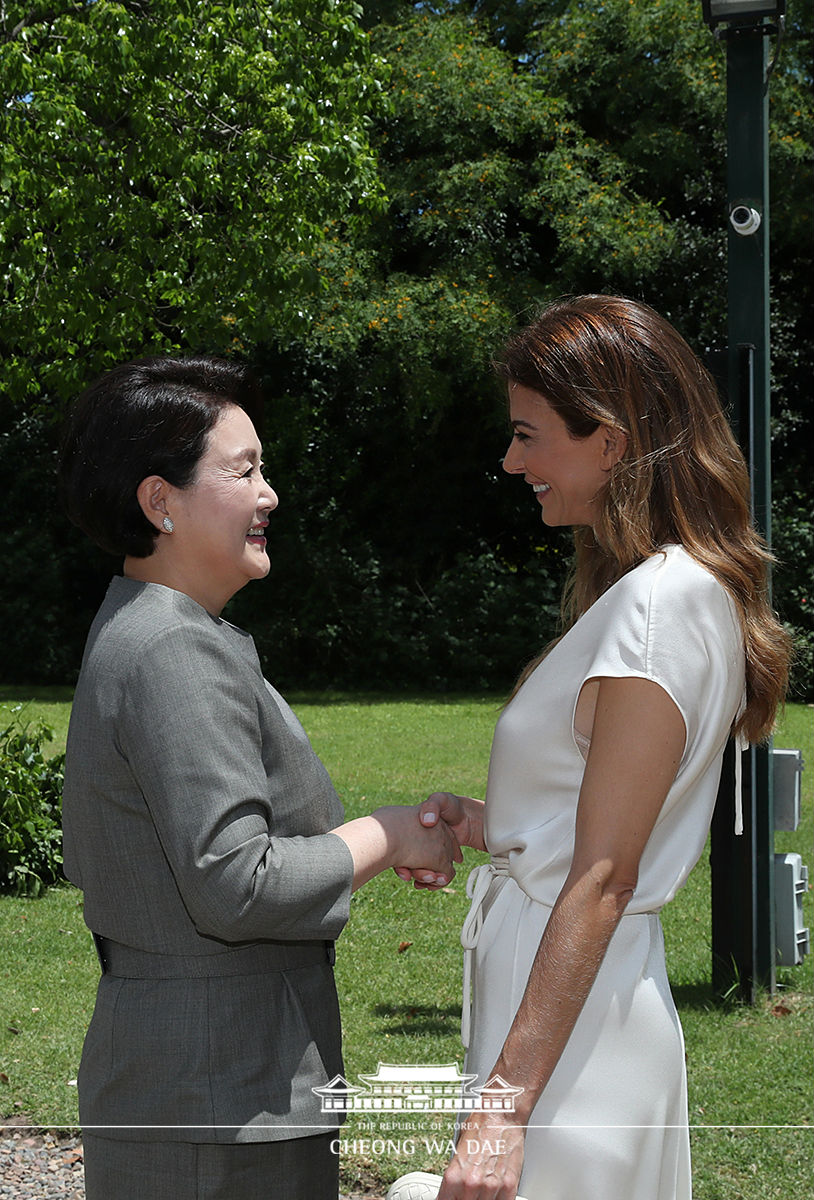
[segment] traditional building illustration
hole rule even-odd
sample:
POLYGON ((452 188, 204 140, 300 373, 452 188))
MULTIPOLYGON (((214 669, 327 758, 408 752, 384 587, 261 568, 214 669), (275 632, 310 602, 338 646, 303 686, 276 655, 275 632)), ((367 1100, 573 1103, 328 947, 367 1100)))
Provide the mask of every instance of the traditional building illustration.
POLYGON ((428 1111, 442 1111, 451 1112, 485 1110, 513 1111, 516 1097, 524 1089, 511 1086, 497 1074, 480 1088, 473 1085, 477 1075, 462 1074, 455 1063, 431 1066, 379 1063, 376 1073, 358 1075, 365 1087, 350 1085, 343 1076, 338 1075, 327 1084, 311 1090, 321 1098, 322 1112, 383 1111, 413 1112, 428 1111))

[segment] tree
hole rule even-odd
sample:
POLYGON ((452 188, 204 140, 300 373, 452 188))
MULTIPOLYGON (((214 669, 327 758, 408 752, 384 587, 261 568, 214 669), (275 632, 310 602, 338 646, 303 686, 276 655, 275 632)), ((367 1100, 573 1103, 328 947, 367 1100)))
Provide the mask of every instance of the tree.
MULTIPOLYGON (((296 647, 297 661, 341 680, 353 666, 374 679, 430 679, 506 682, 528 645, 555 632, 554 577, 562 578, 563 540, 538 526, 496 464, 506 426, 487 366, 505 331, 553 293, 596 290, 619 291, 647 300, 671 318, 700 353, 725 337, 724 51, 685 0, 661 0, 645 6, 610 0, 598 7, 566 2, 393 4, 366 10, 374 46, 390 65, 390 110, 377 126, 379 155, 390 206, 361 239, 330 238, 320 250, 309 338, 278 346, 269 367, 289 428, 281 485, 299 557, 285 555, 282 608, 305 604, 309 616, 287 626, 285 639, 270 631, 278 662, 281 642, 296 647), (488 667, 484 654, 498 627, 504 640, 488 667), (447 611, 445 628, 439 614, 453 596, 464 600, 447 611), (535 588, 522 595, 519 580, 534 580, 535 588), (478 680, 466 675, 475 659, 478 680)), ((783 260, 787 206, 794 207, 806 146, 801 119, 811 102, 793 81, 773 119, 773 173, 791 186, 778 190, 776 264, 783 260)), ((775 331, 800 329, 800 308, 775 312, 775 331)), ((802 392, 785 394, 784 408, 800 412, 802 392)), ((800 626, 799 594, 785 613, 800 626)))
MULTIPOLYGON (((700 353, 725 338, 724 52, 687 0, 604 0, 598 7, 575 0, 382 0, 363 12, 373 54, 352 37, 344 59, 378 107, 369 127, 351 93, 361 150, 346 163, 342 195, 298 175, 270 109, 253 106, 267 80, 230 15, 223 38, 195 31, 199 46, 159 88, 133 81, 147 123, 182 110, 183 170, 171 174, 162 131, 122 122, 117 157, 102 160, 103 196, 118 194, 121 163, 142 162, 144 144, 162 165, 163 191, 125 189, 133 223, 176 202, 175 250, 184 282, 165 299, 152 273, 148 301, 128 310, 128 272, 110 281, 119 261, 98 233, 85 231, 78 312, 88 311, 87 294, 143 324, 143 344, 197 346, 245 355, 263 373, 270 399, 265 452, 281 503, 270 533, 274 567, 270 584, 240 593, 232 614, 254 632, 274 677, 286 684, 506 686, 526 655, 553 633, 568 538, 547 530, 498 466, 507 422, 488 365, 507 331, 553 294, 614 290, 645 300, 669 316, 700 353), (268 166, 281 221, 221 148, 276 144, 287 173, 268 166), (232 143, 221 128, 233 93, 244 99, 240 138, 232 143), (198 137, 205 157, 187 204, 186 161, 198 137), (220 79, 222 46, 236 43, 235 83, 207 85, 220 79), (378 210, 370 144, 388 200, 378 210), (222 164, 214 190, 206 170, 209 161, 222 164), (200 80, 187 96, 173 78, 200 80)), ((773 329, 778 490, 786 510, 776 517, 775 535, 786 563, 805 562, 809 487, 802 462, 812 350, 804 319, 810 298, 810 72, 798 34, 812 0, 790 0, 790 34, 772 79, 773 329)), ((57 588, 48 572, 79 580, 86 557, 41 566, 27 549, 39 540, 22 519, 8 539, 7 559, 31 561, 42 597, 57 588)), ((89 357, 113 358, 115 345, 95 349, 100 317, 94 329, 70 313, 75 379, 89 368, 89 357)), ((131 237, 126 258, 140 280, 153 256, 170 272, 160 234, 146 224, 149 254, 131 237)), ((804 626, 806 592, 799 573, 784 597, 786 569, 776 588, 788 621, 804 626)), ((65 248, 62 284, 44 273, 50 313, 66 314, 73 265, 65 248)), ((41 437, 35 413, 0 448, 8 463, 41 437)), ((278 34, 278 96, 300 79, 298 60, 278 34)), ((332 112, 300 97, 306 114, 297 128, 321 130, 329 148, 332 112)), ((144 21, 160 6, 98 2, 96 7, 144 21)), ((59 387, 29 337, 34 386, 59 387)), ((251 8, 291 18, 315 7, 287 1, 251 8)), ((45 674, 71 658, 64 640, 52 639, 45 674)), ((20 656, 21 670, 47 657, 32 635, 20 656)), ((40 627, 62 629, 64 617, 43 599, 40 627)), ((12 108, 19 123, 31 109, 21 78, 12 108)), ((50 316, 42 334, 50 353, 61 344, 50 316)), ((74 608, 88 614, 91 590, 82 579, 74 608)), ((96 203, 98 230, 110 234, 106 200, 96 203)), ((350 7, 322 1, 325 23, 350 7)), ((28 242, 19 256, 35 295, 28 242)), ((312 72, 327 71, 315 34, 312 72)), ((76 203, 67 209, 79 230, 86 214, 76 203)), ((91 5, 69 9, 86 26, 91 5)), ((14 329, 26 330, 23 308, 16 308, 14 329)), ((123 108, 113 73, 113 112, 123 108)))
POLYGON ((583 133, 560 95, 544 91, 463 15, 432 16, 423 11, 400 25, 373 28, 373 47, 390 65, 390 109, 377 125, 379 158, 390 207, 359 239, 347 240, 340 231, 322 246, 316 260, 321 287, 308 303, 313 319, 307 338, 279 343, 265 366, 275 392, 275 427, 284 427, 278 524, 291 530, 278 551, 275 596, 289 620, 276 615, 259 636, 278 671, 290 669, 285 650, 294 650, 298 667, 337 682, 364 671, 368 681, 506 686, 529 653, 554 633, 566 538, 548 537, 519 491, 502 476, 498 462, 506 434, 505 415, 489 371, 489 359, 520 312, 571 286, 592 260, 605 285, 635 292, 670 256, 673 237, 656 204, 642 200, 628 184, 629 171, 612 150, 583 133))
MULTIPOLYGON (((658 204, 676 234, 674 261, 650 281, 654 305, 670 316, 699 351, 726 344, 726 171, 725 49, 700 22, 700 7, 677 0, 656 0, 646 5, 629 5, 626 0, 608 0, 589 14, 581 4, 559 5, 558 20, 528 32, 537 76, 545 87, 567 92, 576 120, 599 140, 614 147, 626 165, 636 192, 658 204)), ((811 0, 789 0, 786 37, 773 43, 772 54, 777 55, 770 83, 770 179, 773 514, 773 548, 780 562, 774 578, 774 597, 782 616, 796 631, 798 655, 793 694, 811 695, 814 646, 809 582, 814 564, 811 486, 806 457, 814 432, 814 414, 808 397, 814 365, 814 344, 809 333, 814 273, 811 199, 812 179, 811 0)))
POLYGON ((277 330, 300 323, 309 256, 330 221, 341 220, 350 231, 359 215, 376 207, 380 188, 368 139, 369 115, 379 101, 381 76, 352 0, 126 0, 31 0, 0 5, 0 71, 4 92, 0 109, 0 242, 3 262, 0 396, 20 407, 61 401, 110 364, 144 351, 204 347, 212 351, 242 353, 277 330))
POLYGON ((90 617, 115 564, 93 551, 62 517, 54 490, 54 425, 65 402, 105 368, 144 352, 199 349, 248 357, 256 343, 303 324, 312 249, 324 237, 327 224, 340 221, 349 234, 380 205, 380 185, 369 141, 369 116, 380 102, 384 68, 373 57, 353 0, 125 0, 28 0, 27 4, 0 2, 0 302, 0 355, 0 472, 8 480, 0 542, 5 569, 0 580, 0 607, 6 627, 17 632, 5 645, 4 677, 31 682, 72 677, 90 617))

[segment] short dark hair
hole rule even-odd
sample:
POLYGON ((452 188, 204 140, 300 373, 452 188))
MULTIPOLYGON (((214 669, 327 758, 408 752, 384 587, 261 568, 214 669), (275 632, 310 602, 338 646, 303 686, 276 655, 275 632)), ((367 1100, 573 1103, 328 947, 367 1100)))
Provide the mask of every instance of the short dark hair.
POLYGON ((60 490, 69 518, 105 551, 118 556, 148 557, 153 553, 158 532, 141 510, 136 490, 144 478, 157 474, 179 489, 191 485, 209 433, 226 407, 238 406, 256 420, 259 413, 259 388, 248 370, 240 364, 208 356, 184 357, 147 357, 118 366, 97 380, 79 397, 68 416, 62 437, 59 468, 60 490))

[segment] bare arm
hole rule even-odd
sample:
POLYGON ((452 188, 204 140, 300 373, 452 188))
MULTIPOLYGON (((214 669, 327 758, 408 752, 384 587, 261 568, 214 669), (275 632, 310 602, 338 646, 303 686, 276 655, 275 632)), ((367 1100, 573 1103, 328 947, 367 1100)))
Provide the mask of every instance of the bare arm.
POLYGON ((412 806, 384 806, 370 815, 352 820, 332 831, 346 843, 354 860, 353 890, 357 890, 376 875, 390 867, 403 868, 425 885, 444 886, 455 876, 453 863, 463 860, 460 848, 452 830, 443 820, 424 825, 416 817, 416 809, 412 806))
POLYGON ((590 748, 578 805, 573 863, 538 948, 523 999, 492 1073, 523 1089, 513 1114, 474 1113, 464 1122, 455 1155, 447 1169, 438 1200, 463 1200, 476 1195, 481 1200, 510 1200, 515 1195, 522 1167, 525 1126, 561 1055, 592 986, 609 943, 636 887, 640 858, 677 771, 686 738, 683 719, 667 693, 651 680, 603 678, 600 682, 590 748), (500 1142, 503 1154, 490 1153, 500 1142))

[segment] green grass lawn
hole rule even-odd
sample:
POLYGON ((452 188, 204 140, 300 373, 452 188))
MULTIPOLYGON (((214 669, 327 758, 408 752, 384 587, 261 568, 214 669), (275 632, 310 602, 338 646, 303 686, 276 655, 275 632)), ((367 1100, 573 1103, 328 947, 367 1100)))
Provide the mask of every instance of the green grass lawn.
MULTIPOLYGON (((814 1155, 812 1119, 812 956, 799 967, 778 970, 778 992, 751 1007, 716 1002, 710 987, 709 865, 704 855, 684 889, 663 914, 670 975, 686 1036, 696 1200, 788 1200, 810 1194, 814 1155)), ((457 935, 467 908, 465 873, 480 857, 467 851, 467 861, 450 887, 437 894, 415 893, 388 873, 354 895, 350 923, 338 945, 337 975, 343 1010, 347 1078, 374 1072, 378 1063, 462 1064, 459 1031, 461 956, 457 935)), ((36 900, 0 899, 0 1115, 29 1114, 40 1125, 71 1125, 77 1123, 75 1079, 83 1034, 92 1010, 97 970, 77 891, 63 886, 36 900)), ((496 698, 409 699, 309 696, 290 698, 343 797, 349 818, 386 803, 414 802, 436 787, 483 795, 491 736, 500 703, 496 698)), ((341 1134, 349 1149, 344 1156, 343 1185, 349 1190, 355 1181, 388 1180, 405 1170, 439 1168, 444 1156, 425 1142, 445 1143, 451 1133, 450 1121, 430 1116, 399 1119, 351 1117, 341 1134)), ((57 730, 54 753, 65 739, 69 692, 2 689, 0 706, 31 697, 30 716, 43 715, 57 730)), ((811 709, 790 705, 774 744, 800 748, 812 764, 811 709)), ((799 852, 811 864, 813 785, 810 771, 803 774, 805 816, 798 832, 777 834, 776 850, 799 852)), ((806 924, 813 926, 810 892, 806 900, 806 924)))

